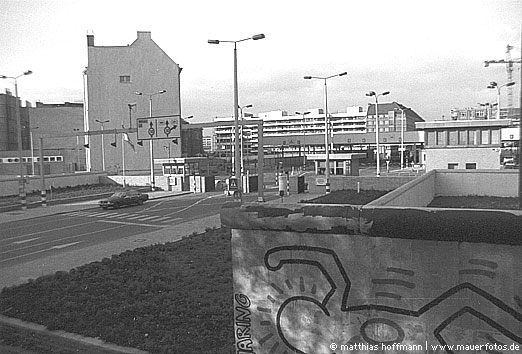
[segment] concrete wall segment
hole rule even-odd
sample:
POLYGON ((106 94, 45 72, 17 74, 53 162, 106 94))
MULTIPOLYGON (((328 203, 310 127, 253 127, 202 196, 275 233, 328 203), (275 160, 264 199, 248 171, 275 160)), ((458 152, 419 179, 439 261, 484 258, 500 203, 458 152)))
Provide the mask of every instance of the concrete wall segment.
POLYGON ((470 195, 485 196, 510 197, 514 197, 518 196, 518 170, 437 170, 437 175, 435 189, 435 196, 466 196, 470 195))
POLYGON ((421 207, 425 207, 433 200, 435 193, 435 185, 436 175, 435 171, 431 171, 423 175, 402 185, 383 196, 365 205, 368 206, 400 206, 421 207))
POLYGON ((232 240, 234 283, 234 313, 236 353, 285 353, 327 354, 344 351, 362 353, 453 353, 470 351, 432 350, 431 345, 479 345, 499 343, 511 346, 516 353, 522 352, 522 278, 518 275, 522 262, 522 242, 516 238, 522 226, 522 213, 505 211, 441 210, 424 208, 382 207, 310 206, 309 212, 305 212, 307 205, 234 205, 223 208, 221 216, 224 226, 232 227, 232 240), (343 225, 342 217, 361 222, 360 233, 336 232, 336 226, 343 225), (402 349, 381 347, 402 344, 402 349), (334 214, 329 222, 325 211, 334 214))

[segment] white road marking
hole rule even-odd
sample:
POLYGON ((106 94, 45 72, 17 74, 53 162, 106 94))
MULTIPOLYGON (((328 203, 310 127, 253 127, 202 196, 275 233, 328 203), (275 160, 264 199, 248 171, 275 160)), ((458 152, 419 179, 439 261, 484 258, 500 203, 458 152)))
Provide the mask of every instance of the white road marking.
POLYGON ((143 221, 152 219, 156 219, 160 216, 151 216, 147 217, 139 219, 139 221, 143 221))
POLYGON ((13 242, 13 244, 21 244, 33 241, 38 239, 41 237, 35 237, 37 238, 33 238, 25 240, 17 241, 13 242))
POLYGON ((79 226, 96 223, 99 221, 88 221, 90 222, 81 223, 62 227, 46 230, 44 230, 27 234, 8 238, 0 240, 1 241, 7 241, 15 239, 18 239, 26 237, 40 234, 49 233, 55 231, 63 230, 72 228, 76 228, 79 226))
POLYGON ((82 242, 83 241, 76 241, 78 242, 74 242, 66 244, 59 245, 51 247, 50 249, 60 249, 72 246, 73 245, 75 245, 82 242))
MULTIPOLYGON (((32 246, 28 246, 13 250, 4 252, 0 252, 0 254, 3 254, 15 251, 17 251, 42 245, 56 242, 80 237, 97 233, 109 231, 109 230, 121 228, 128 225, 120 225, 111 228, 90 232, 63 238, 40 243, 32 246)), ((0 263, 3 263, 12 260, 24 257, 35 254, 42 253, 48 251, 53 247, 49 248, 24 254, 17 256, 0 260, 0 263)))

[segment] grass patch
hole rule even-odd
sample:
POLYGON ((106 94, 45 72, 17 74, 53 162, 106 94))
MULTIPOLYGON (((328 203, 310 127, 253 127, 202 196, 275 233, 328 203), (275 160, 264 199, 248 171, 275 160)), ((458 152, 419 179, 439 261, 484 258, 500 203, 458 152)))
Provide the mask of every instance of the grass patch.
POLYGON ((20 286, 3 289, 0 295, 0 312, 4 315, 44 325, 51 330, 61 330, 101 339, 108 342, 140 349, 156 353, 213 353, 233 353, 233 300, 230 229, 209 229, 206 233, 185 237, 179 242, 150 246, 130 251, 76 268, 68 272, 58 272, 51 276, 45 276, 20 286))
POLYGON ((519 210, 519 198, 515 197, 503 197, 481 196, 440 196, 434 198, 428 207, 447 208, 463 208, 484 209, 519 210))

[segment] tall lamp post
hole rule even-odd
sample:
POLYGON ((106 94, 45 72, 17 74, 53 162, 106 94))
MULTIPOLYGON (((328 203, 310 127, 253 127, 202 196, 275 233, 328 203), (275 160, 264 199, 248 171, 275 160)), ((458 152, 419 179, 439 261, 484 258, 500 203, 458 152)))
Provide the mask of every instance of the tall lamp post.
POLYGON ((102 153, 102 171, 105 171, 105 155, 104 138, 104 133, 103 135, 104 128, 104 124, 110 122, 110 120, 104 120, 104 121, 96 119, 95 121, 101 124, 101 129, 102 133, 101 135, 102 153))
POLYGON ((252 103, 248 105, 242 106, 237 107, 240 109, 241 122, 241 126, 240 131, 241 129, 240 143, 241 147, 240 148, 240 158, 241 162, 240 167, 241 176, 245 175, 244 174, 244 142, 243 144, 244 134, 243 130, 244 126, 243 127, 244 116, 243 109, 252 107, 252 103))
POLYGON ((401 153, 400 158, 400 165, 401 171, 404 167, 404 129, 405 119, 404 110, 401 108, 395 108, 395 111, 400 111, 401 113, 401 138, 400 149, 401 153))
POLYGON ((210 44, 220 44, 221 42, 234 44, 234 129, 235 127, 234 136, 235 139, 234 144, 235 149, 234 154, 234 173, 238 186, 240 193, 242 192, 242 183, 240 175, 239 167, 241 163, 240 161, 239 148, 239 132, 238 125, 239 127, 238 119, 238 90, 237 67, 237 43, 249 40, 259 40, 265 38, 265 34, 257 34, 250 37, 234 41, 224 40, 215 40, 209 39, 208 42, 210 44))
MULTIPOLYGON (((155 186, 154 165, 154 159, 153 144, 153 140, 151 139, 148 141, 150 142, 149 147, 150 145, 150 165, 151 191, 155 191, 155 186)), ((153 96, 166 93, 166 90, 157 91, 157 92, 146 94, 141 92, 137 92, 134 94, 139 95, 144 95, 149 97, 149 118, 152 118, 152 98, 153 96)))
POLYGON ((326 77, 304 76, 304 79, 319 79, 324 81, 324 96, 325 132, 325 166, 326 188, 326 194, 330 194, 330 171, 329 148, 329 131, 328 110, 327 87, 327 80, 334 77, 347 75, 347 72, 337 74, 326 77))
POLYGON ((374 95, 376 104, 375 105, 375 125, 376 147, 376 159, 377 167, 376 174, 378 178, 380 175, 380 170, 379 139, 379 126, 378 105, 378 97, 387 95, 391 92, 387 91, 379 94, 373 91, 369 92, 365 95, 370 97, 374 95))
POLYGON ((15 114, 17 122, 17 135, 18 145, 19 165, 20 169, 19 184, 19 193, 22 211, 27 209, 25 187, 24 168, 23 164, 22 147, 21 116, 20 118, 19 103, 18 90, 17 79, 23 76, 32 74, 32 70, 26 70, 23 74, 13 77, 2 75, 0 75, 0 79, 13 79, 15 83, 15 114))
POLYGON ((34 155, 33 135, 33 130, 39 129, 39 127, 31 127, 30 130, 30 140, 31 158, 31 173, 34 177, 35 173, 35 170, 34 155))
POLYGON ((503 87, 509 87, 515 85, 515 82, 509 82, 502 85, 498 85, 497 82, 492 81, 487 87, 488 88, 493 89, 497 89, 497 106, 496 119, 500 119, 500 111, 501 107, 500 102, 500 89, 503 87))
POLYGON ((306 130, 305 115, 307 115, 311 113, 309 111, 301 113, 296 111, 295 114, 297 115, 301 115, 302 117, 303 123, 302 121, 303 133, 303 170, 307 169, 306 168, 306 130))

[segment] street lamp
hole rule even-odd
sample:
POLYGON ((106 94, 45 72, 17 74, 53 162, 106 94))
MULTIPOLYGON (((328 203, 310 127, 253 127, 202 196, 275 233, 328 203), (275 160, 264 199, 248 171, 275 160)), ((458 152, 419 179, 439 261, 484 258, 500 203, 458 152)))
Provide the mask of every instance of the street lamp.
POLYGON ((102 121, 97 119, 95 121, 101 124, 101 128, 102 134, 101 133, 102 149, 102 171, 105 171, 105 156, 104 139, 104 132, 103 134, 104 128, 104 124, 110 122, 110 120, 106 120, 102 121))
POLYGON ((22 151, 22 143, 21 120, 19 108, 19 103, 18 90, 17 79, 23 76, 32 74, 32 70, 26 70, 23 74, 13 77, 2 75, 0 75, 0 79, 13 79, 15 83, 15 114, 17 122, 17 129, 19 164, 20 168, 19 185, 19 193, 21 205, 21 210, 26 210, 27 206, 26 201, 25 185, 24 172, 23 160, 22 151))
POLYGON ((377 169, 376 174, 378 178, 380 175, 380 166, 379 145, 379 126, 378 105, 378 97, 387 95, 391 92, 387 91, 379 94, 377 94, 373 90, 365 94, 370 97, 374 95, 376 104, 375 107, 375 125, 376 147, 376 157, 377 169))
POLYGON ((39 129, 39 127, 30 127, 30 141, 31 157, 31 161, 32 173, 31 173, 34 177, 35 172, 34 155, 33 134, 33 130, 39 129))
MULTIPOLYGON (((149 141, 150 142, 149 147, 150 145, 150 161, 151 187, 151 191, 155 191, 155 186, 154 165, 153 140, 151 138, 149 141)), ((140 96, 144 95, 149 97, 149 118, 152 118, 152 98, 153 96, 166 93, 166 90, 163 90, 148 94, 140 92, 135 92, 135 94, 140 96)))
POLYGON ((127 106, 128 104, 129 112, 129 128, 132 128, 132 109, 137 107, 137 103, 128 103, 127 106))
POLYGON ((221 40, 208 40, 208 44, 220 44, 221 42, 234 44, 234 125, 235 129, 234 134, 235 141, 234 162, 234 173, 236 180, 238 184, 238 190, 242 193, 242 182, 240 176, 240 172, 238 167, 240 166, 239 144, 238 113, 238 90, 237 67, 237 43, 249 40, 259 40, 265 38, 265 34, 257 34, 250 37, 235 41, 221 40))
POLYGON ((306 168, 306 130, 305 115, 312 113, 308 111, 303 113, 301 113, 296 111, 295 114, 297 115, 301 115, 302 117, 303 123, 302 121, 303 133, 303 170, 307 169, 306 168))
POLYGON ((326 194, 330 194, 330 172, 329 149, 329 132, 328 134, 329 128, 328 115, 327 84, 327 80, 334 77, 347 75, 347 71, 339 74, 333 75, 327 77, 305 76, 304 75, 304 79, 317 79, 324 80, 324 96, 325 132, 325 166, 326 188, 326 194))
POLYGON ((240 109, 241 122, 241 126, 240 131, 241 129, 240 143, 241 147, 240 148, 240 158, 241 162, 240 167, 241 176, 245 175, 244 174, 244 145, 243 141, 244 135, 243 128, 244 128, 243 124, 244 118, 243 109, 246 108, 251 108, 252 106, 250 103, 249 105, 241 106, 237 107, 240 109))
POLYGON ((405 121, 404 110, 401 108, 396 108, 393 110, 397 111, 400 111, 401 113, 401 138, 400 149, 401 153, 400 158, 400 162, 401 170, 403 169, 404 163, 404 125, 405 121))
POLYGON ((494 89, 496 88, 497 90, 497 108, 496 119, 500 119, 500 106, 501 108, 500 101, 500 89, 503 87, 509 87, 515 85, 515 82, 509 82, 502 85, 498 85, 497 82, 492 81, 487 87, 487 88, 494 89))

